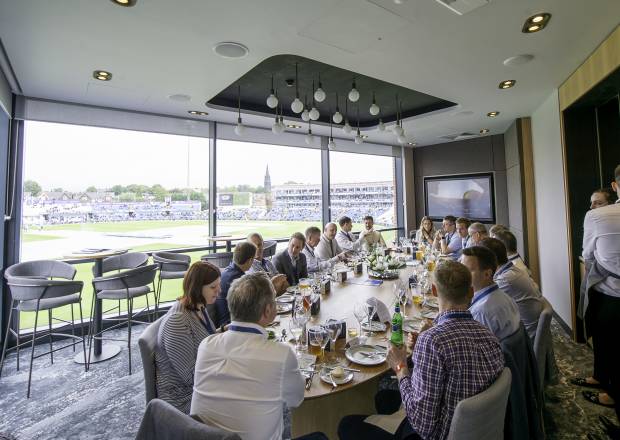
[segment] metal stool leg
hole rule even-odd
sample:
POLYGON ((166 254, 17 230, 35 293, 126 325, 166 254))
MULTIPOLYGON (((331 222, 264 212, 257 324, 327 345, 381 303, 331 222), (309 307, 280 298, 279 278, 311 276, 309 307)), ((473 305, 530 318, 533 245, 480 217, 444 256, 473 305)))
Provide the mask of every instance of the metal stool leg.
MULTIPOLYGON (((84 360, 86 360, 86 350, 85 333, 83 319, 82 307, 81 300, 78 304, 80 315, 81 328, 81 332, 83 348, 84 356, 84 360)), ((88 363, 84 362, 85 371, 87 372, 88 370, 88 363)), ((75 349, 75 344, 74 346, 74 351, 75 349)), ((73 306, 72 304, 72 308, 73 310, 73 306)))
POLYGON ((16 309, 17 313, 17 320, 16 341, 16 355, 17 353, 16 368, 18 372, 20 368, 20 311, 16 309))
POLYGON ((132 368, 131 349, 131 326, 133 307, 133 299, 128 299, 128 321, 127 319, 128 325, 128 342, 129 364, 129 373, 131 376, 132 372, 132 368))
POLYGON ((51 362, 53 365, 53 346, 52 325, 52 309, 48 309, 48 326, 49 332, 48 336, 50 348, 50 356, 51 362))
POLYGON ((75 353, 75 322, 74 315, 73 304, 70 305, 71 311, 71 323, 72 325, 71 330, 72 334, 74 343, 73 344, 73 350, 75 353))
POLYGON ((34 326, 32 338, 32 342, 30 362, 29 370, 28 383, 27 394, 27 398, 30 398, 31 382, 32 370, 34 357, 35 345, 36 336, 36 332, 38 320, 39 308, 37 303, 37 309, 36 309, 34 326))
POLYGON ((5 334, 5 338, 3 346, 2 353, 0 361, 0 378, 1 376, 3 367, 5 359, 8 342, 10 335, 10 327, 14 303, 14 301, 11 301, 11 307, 9 313, 7 324, 7 329, 5 334))
POLYGON ((91 355, 93 348, 93 341, 94 335, 93 335, 95 327, 94 326, 94 312, 96 297, 97 293, 95 289, 93 289, 93 294, 91 304, 90 321, 88 333, 89 342, 88 345, 88 358, 85 362, 87 366, 86 371, 88 371, 90 367, 91 355))

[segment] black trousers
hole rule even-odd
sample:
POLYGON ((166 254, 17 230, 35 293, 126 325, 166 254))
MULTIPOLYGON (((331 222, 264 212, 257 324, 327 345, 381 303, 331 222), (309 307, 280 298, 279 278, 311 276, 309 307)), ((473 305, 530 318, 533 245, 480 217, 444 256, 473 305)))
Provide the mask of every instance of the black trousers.
POLYGON ((592 331, 592 339, 594 355, 594 378, 601 382, 608 393, 617 403, 617 409, 620 405, 620 342, 619 338, 620 332, 620 298, 607 295, 594 290, 592 297, 596 296, 594 303, 589 305, 588 309, 591 309, 590 324, 592 331))

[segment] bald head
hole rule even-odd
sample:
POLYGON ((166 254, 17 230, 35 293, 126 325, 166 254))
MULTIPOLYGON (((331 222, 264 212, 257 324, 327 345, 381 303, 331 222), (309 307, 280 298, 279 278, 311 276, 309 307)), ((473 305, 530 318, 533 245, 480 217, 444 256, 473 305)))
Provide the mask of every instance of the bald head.
POLYGON ((335 223, 331 222, 327 224, 326 223, 324 230, 325 237, 331 240, 335 238, 337 231, 337 227, 335 223))

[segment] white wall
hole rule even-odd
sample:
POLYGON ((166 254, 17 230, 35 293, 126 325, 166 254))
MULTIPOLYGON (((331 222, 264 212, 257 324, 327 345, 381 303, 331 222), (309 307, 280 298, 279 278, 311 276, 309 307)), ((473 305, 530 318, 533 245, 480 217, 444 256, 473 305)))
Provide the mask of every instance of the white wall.
POLYGON ((571 300, 568 243, 566 216, 566 204, 564 196, 564 178, 558 93, 557 89, 532 113, 532 129, 536 203, 541 286, 542 293, 551 303, 557 313, 565 323, 572 327, 571 300))

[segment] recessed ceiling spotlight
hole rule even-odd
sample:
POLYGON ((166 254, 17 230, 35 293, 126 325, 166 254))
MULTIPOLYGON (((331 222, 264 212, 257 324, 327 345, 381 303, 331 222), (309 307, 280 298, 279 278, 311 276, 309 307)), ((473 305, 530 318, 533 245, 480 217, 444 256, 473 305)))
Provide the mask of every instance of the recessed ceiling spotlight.
POLYGON ((408 142, 407 145, 411 146, 415 146, 418 144, 414 142, 408 142))
POLYGON ((498 87, 501 89, 506 89, 511 88, 516 84, 516 80, 505 80, 501 82, 500 82, 498 87))
POLYGON ((534 59, 534 56, 530 54, 520 54, 522 55, 517 55, 506 59, 506 60, 503 61, 503 65, 511 67, 520 65, 525 64, 529 62, 534 59))
POLYGON ((525 22, 522 28, 522 33, 532 33, 540 31, 546 27, 552 15, 548 13, 538 13, 528 18, 525 22))
POLYGON ((93 78, 94 78, 101 81, 110 81, 112 78, 112 73, 102 70, 96 70, 94 71, 93 72, 93 78))
POLYGON ((168 96, 168 99, 178 102, 187 102, 191 100, 191 96, 190 96, 186 94, 172 94, 168 96))
POLYGON ((493 118, 499 115, 500 112, 498 111, 493 111, 488 113, 487 112, 487 116, 493 118))
POLYGON ((480 134, 484 134, 489 133, 490 130, 486 128, 480 130, 480 134))
POLYGON ((191 110, 187 112, 193 115, 200 116, 208 116, 209 113, 207 112, 201 111, 191 110))
POLYGON ((287 124, 286 127, 289 128, 294 129, 298 129, 303 128, 299 125, 293 124, 287 124))
POLYGON ((249 53, 249 49, 244 45, 240 43, 234 42, 221 42, 216 44, 213 48, 214 52, 222 57, 227 58, 241 58, 245 57, 249 53))
POLYGON ((137 0, 111 0, 114 4, 125 7, 131 7, 136 5, 137 0))
POLYGON ((364 139, 368 139, 369 136, 367 135, 362 135, 360 136, 364 139))

